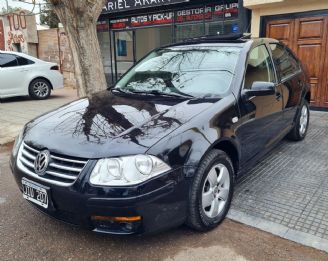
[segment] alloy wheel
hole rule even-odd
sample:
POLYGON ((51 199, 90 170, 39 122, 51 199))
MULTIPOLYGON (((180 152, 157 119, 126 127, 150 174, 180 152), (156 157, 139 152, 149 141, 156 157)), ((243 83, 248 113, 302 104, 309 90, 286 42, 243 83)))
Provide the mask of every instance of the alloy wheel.
POLYGON ((214 218, 221 214, 228 200, 230 189, 230 179, 229 172, 226 166, 222 164, 218 164, 213 166, 209 172, 205 180, 202 192, 202 207, 206 216, 210 218, 214 218))
POLYGON ((299 130, 301 135, 303 136, 305 133, 307 129, 308 121, 308 111, 307 106, 303 105, 301 112, 300 121, 300 125, 299 130))
POLYGON ((36 96, 40 98, 43 98, 47 96, 49 92, 49 87, 45 82, 41 82, 42 81, 38 82, 35 82, 33 86, 33 91, 36 96))

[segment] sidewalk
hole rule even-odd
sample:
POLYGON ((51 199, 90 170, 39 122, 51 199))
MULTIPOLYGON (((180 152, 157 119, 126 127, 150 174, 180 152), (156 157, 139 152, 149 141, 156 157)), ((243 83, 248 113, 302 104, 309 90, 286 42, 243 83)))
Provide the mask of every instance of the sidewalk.
POLYGON ((33 100, 28 97, 18 97, 7 99, 1 100, 0 107, 0 145, 3 145, 7 143, 12 142, 19 133, 22 128, 26 123, 39 115, 56 108, 78 98, 77 95, 76 90, 69 88, 64 88, 53 91, 49 99, 45 100, 33 100))
POLYGON ((310 127, 306 139, 300 142, 283 141, 246 176, 237 184, 231 209, 228 217, 234 220, 260 229, 281 237, 287 239, 328 252, 328 138, 328 113, 311 111, 310 127))

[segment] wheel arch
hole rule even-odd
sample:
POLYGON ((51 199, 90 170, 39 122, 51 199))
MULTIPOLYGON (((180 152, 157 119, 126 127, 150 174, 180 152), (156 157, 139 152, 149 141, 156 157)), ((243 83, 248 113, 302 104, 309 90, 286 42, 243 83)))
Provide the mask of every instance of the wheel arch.
POLYGON ((308 90, 305 95, 305 99, 310 105, 311 97, 311 92, 312 91, 308 90))
POLYGON ((222 138, 224 139, 220 139, 213 143, 204 155, 204 156, 210 151, 214 149, 223 151, 224 152, 228 155, 232 162, 234 168, 234 172, 236 176, 237 174, 239 169, 240 163, 240 151, 238 148, 238 146, 235 140, 231 138, 222 138))
POLYGON ((31 79, 33 80, 30 80, 29 87, 30 87, 32 82, 38 79, 41 79, 47 81, 49 83, 51 90, 53 90, 53 86, 50 80, 45 77, 41 76, 37 76, 31 79))

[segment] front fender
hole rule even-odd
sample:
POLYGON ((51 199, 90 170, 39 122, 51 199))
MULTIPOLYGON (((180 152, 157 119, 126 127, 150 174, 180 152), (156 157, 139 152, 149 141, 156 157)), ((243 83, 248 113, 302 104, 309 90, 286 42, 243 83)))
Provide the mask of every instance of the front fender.
POLYGON ((190 121, 183 125, 151 147, 147 152, 149 154, 158 156, 173 168, 185 166, 185 175, 189 177, 193 176, 200 162, 207 152, 214 148, 218 144, 223 141, 230 141, 238 147, 237 140, 235 137, 233 118, 238 117, 238 112, 235 99, 233 95, 229 95, 229 96, 219 101, 190 121))

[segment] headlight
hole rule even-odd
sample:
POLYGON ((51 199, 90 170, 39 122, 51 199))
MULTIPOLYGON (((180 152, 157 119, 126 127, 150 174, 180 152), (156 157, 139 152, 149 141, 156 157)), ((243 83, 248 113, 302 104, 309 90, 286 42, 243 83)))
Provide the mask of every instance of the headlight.
POLYGON ((135 156, 130 156, 117 158, 99 159, 91 174, 90 179, 91 184, 97 185, 112 186, 125 186, 138 184, 143 182, 151 178, 159 175, 172 169, 165 163, 159 159, 153 156, 145 155, 137 155, 135 156))
POLYGON ((16 138, 12 151, 13 156, 16 156, 18 152, 20 146, 22 142, 24 130, 24 128, 16 138))

